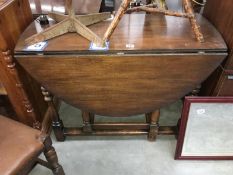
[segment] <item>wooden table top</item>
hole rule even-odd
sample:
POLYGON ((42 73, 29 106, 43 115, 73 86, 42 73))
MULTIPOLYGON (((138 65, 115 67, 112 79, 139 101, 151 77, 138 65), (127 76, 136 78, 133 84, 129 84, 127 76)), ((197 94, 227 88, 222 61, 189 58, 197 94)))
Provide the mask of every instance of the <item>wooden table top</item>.
MULTIPOLYGON (((123 17, 110 40, 110 46, 108 51, 89 51, 90 42, 86 39, 75 33, 71 33, 49 40, 48 45, 43 52, 45 54, 58 54, 64 52, 67 54, 95 54, 96 52, 105 54, 113 52, 119 54, 119 52, 130 53, 142 52, 150 53, 173 52, 185 53, 188 52, 198 52, 202 51, 209 52, 226 52, 227 48, 224 41, 219 33, 210 22, 203 17, 199 15, 197 19, 203 33, 205 41, 204 43, 200 43, 196 40, 188 19, 176 17, 166 16, 155 14, 125 14, 123 17)), ((21 36, 15 50, 16 54, 35 54, 39 52, 30 52, 23 50, 26 48, 25 39, 34 34, 43 30, 38 22, 33 22, 25 31, 21 36)), ((110 19, 88 27, 93 31, 101 37, 102 37, 111 21, 110 19)))
MULTIPOLYGON (((90 42, 79 35, 74 33, 66 34, 48 41, 48 45, 42 53, 25 51, 25 39, 33 34, 41 30, 40 25, 36 22, 31 24, 22 35, 15 49, 16 54, 15 57, 20 65, 34 78, 44 87, 57 97, 82 110, 101 115, 112 116, 127 116, 151 112, 175 101, 181 98, 194 89, 209 76, 226 57, 227 49, 225 44, 221 36, 215 28, 204 18, 199 15, 198 20, 204 35, 205 43, 199 43, 195 38, 188 19, 158 15, 132 14, 130 15, 125 15, 116 29, 110 41, 110 51, 89 51, 90 42)), ((90 29, 102 37, 110 22, 109 20, 90 26, 90 29)))

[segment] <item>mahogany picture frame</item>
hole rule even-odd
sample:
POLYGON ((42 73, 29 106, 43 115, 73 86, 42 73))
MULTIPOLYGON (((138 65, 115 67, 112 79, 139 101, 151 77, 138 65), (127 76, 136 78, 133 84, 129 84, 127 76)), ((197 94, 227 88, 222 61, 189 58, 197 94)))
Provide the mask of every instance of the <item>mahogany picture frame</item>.
MULTIPOLYGON (((221 153, 216 153, 216 155, 208 155, 208 153, 201 155, 185 155, 183 154, 184 142, 187 136, 186 134, 187 126, 189 119, 190 109, 192 104, 198 104, 196 103, 207 104, 232 104, 232 110, 233 108, 233 97, 194 97, 189 96, 185 97, 184 102, 182 113, 180 121, 179 126, 178 138, 176 147, 175 160, 233 160, 233 150, 230 151, 232 152, 228 155, 225 154, 221 155, 221 153)), ((201 137, 199 138, 201 139, 205 139, 207 138, 201 137)), ((198 146, 202 148, 202 145, 198 146)), ((227 135, 228 133, 224 134, 227 135)), ((231 134, 230 131, 229 134, 231 134)), ((228 124, 229 125, 230 121, 228 124)))

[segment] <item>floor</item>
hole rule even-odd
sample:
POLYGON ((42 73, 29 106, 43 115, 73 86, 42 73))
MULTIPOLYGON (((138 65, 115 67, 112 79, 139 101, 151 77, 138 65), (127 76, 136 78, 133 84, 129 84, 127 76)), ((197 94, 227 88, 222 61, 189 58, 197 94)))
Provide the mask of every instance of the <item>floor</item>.
MULTIPOLYGON (((148 142, 146 136, 136 136, 130 137, 126 136, 122 137, 99 137, 68 137, 65 142, 57 142, 52 135, 54 146, 58 154, 60 163, 62 164, 67 175, 171 175, 233 175, 233 161, 182 161, 174 160, 174 157, 176 145, 176 140, 174 136, 159 136, 156 142, 148 142)), ((167 107, 166 107, 161 110, 161 125, 174 125, 180 116, 181 102, 179 101, 167 107)), ((66 104, 62 104, 60 111, 60 114, 63 119, 67 114, 70 117, 63 120, 66 126, 74 126, 81 125, 81 115, 80 111, 66 104)), ((29 175, 48 175, 52 174, 51 171, 39 165, 37 165, 29 175)), ((144 120, 144 116, 136 116, 132 117, 123 120, 139 121, 144 120)), ((112 118, 104 117, 97 117, 98 121, 114 120, 112 118)))

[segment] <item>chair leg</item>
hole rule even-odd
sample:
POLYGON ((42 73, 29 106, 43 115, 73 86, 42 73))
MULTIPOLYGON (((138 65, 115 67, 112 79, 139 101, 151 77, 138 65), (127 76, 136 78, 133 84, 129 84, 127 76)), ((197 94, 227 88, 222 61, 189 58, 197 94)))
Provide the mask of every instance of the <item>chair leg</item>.
POLYGON ((194 32, 195 36, 199 42, 204 42, 204 38, 202 33, 201 32, 200 27, 197 23, 197 20, 196 20, 194 12, 191 4, 191 0, 183 0, 184 8, 185 12, 194 15, 190 18, 189 18, 192 28, 194 32))
POLYGON ((146 113, 146 117, 147 121, 150 120, 149 122, 150 123, 150 127, 148 135, 148 140, 151 141, 155 141, 158 134, 159 128, 159 124, 160 110, 157 110, 151 113, 147 114, 146 113), (150 116, 150 119, 149 118, 150 116))
POLYGON ((64 171, 62 167, 58 162, 58 158, 55 150, 53 146, 52 145, 52 141, 50 137, 47 137, 44 142, 45 149, 44 150, 44 154, 46 159, 50 165, 54 175, 65 175, 64 171))
POLYGON ((57 141, 64 141, 65 139, 64 130, 64 126, 62 120, 60 118, 55 106, 54 105, 53 101, 53 97, 45 88, 41 87, 42 93, 44 96, 44 100, 49 103, 48 104, 51 109, 53 113, 52 121, 52 125, 57 141))

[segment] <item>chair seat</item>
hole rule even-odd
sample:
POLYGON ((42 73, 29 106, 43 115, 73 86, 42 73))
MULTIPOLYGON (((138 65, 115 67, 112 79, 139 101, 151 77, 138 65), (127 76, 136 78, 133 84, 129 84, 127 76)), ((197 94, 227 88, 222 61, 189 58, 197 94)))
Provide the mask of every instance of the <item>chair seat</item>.
POLYGON ((29 127, 0 115, 0 173, 1 175, 10 174, 18 174, 18 172, 21 172, 28 162, 33 162, 32 160, 40 154, 44 147, 42 142, 39 139, 40 131, 29 127))

